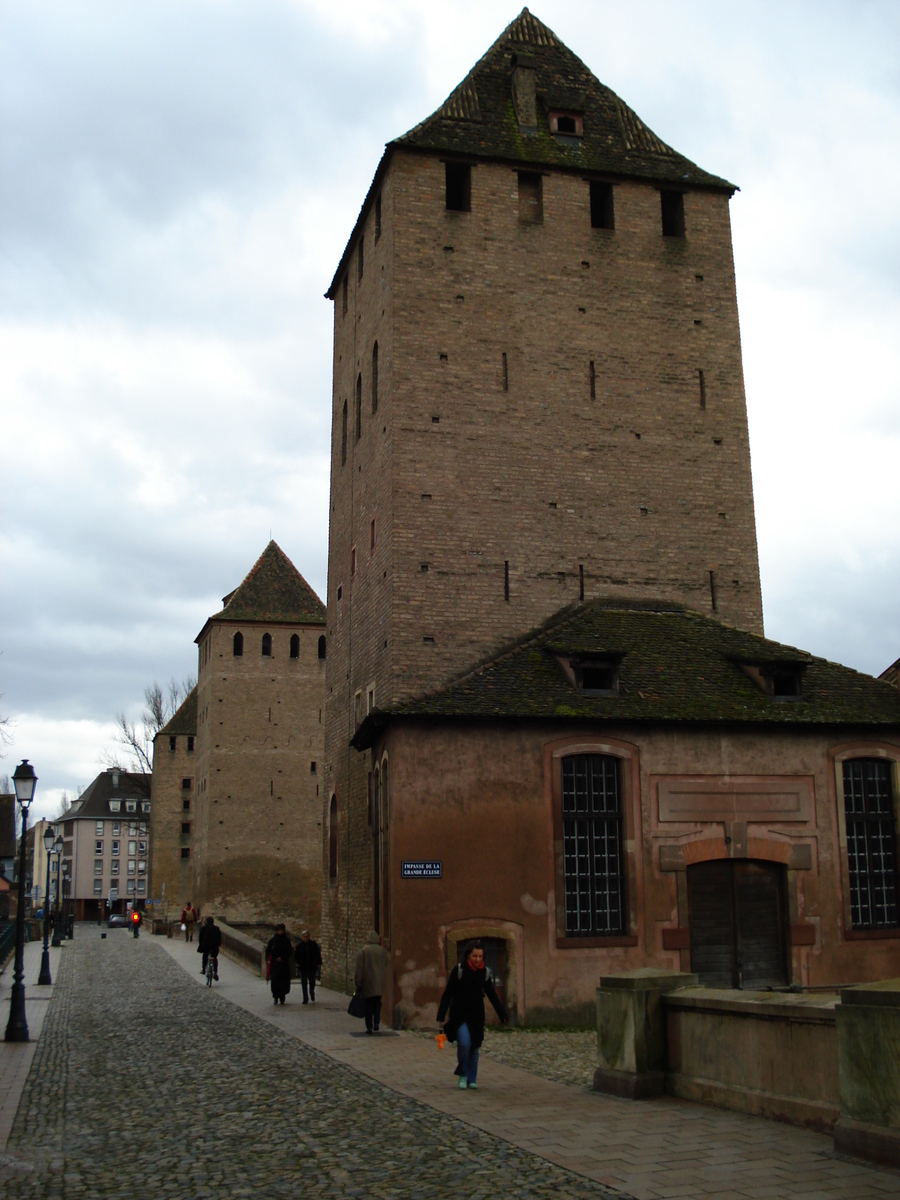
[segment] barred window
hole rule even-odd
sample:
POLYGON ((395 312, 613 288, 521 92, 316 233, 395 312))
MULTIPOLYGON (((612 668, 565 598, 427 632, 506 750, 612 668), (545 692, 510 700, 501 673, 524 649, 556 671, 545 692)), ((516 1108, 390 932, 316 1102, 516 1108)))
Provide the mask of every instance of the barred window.
POLYGON ((858 759, 843 762, 844 798, 849 869, 852 928, 894 927, 898 926, 895 821, 891 779, 891 763, 876 759, 858 759))
POLYGON ((624 929, 624 892, 622 850, 622 821, 618 759, 600 755, 578 755, 562 758, 562 809, 566 936, 599 936, 622 933, 624 929))

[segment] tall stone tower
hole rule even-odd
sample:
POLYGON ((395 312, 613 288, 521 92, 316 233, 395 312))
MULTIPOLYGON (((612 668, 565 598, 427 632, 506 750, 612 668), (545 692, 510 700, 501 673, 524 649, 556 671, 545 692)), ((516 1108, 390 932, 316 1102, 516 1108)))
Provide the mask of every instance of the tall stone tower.
POLYGON ((436 113, 387 146, 327 295, 334 301, 333 421, 329 550, 325 821, 328 831, 323 934, 333 955, 348 963, 379 907, 373 897, 371 765, 348 744, 367 709, 386 708, 444 685, 493 651, 578 600, 615 596, 673 599, 746 630, 762 633, 762 610, 728 203, 734 186, 696 166, 665 144, 543 24, 524 9, 436 113))

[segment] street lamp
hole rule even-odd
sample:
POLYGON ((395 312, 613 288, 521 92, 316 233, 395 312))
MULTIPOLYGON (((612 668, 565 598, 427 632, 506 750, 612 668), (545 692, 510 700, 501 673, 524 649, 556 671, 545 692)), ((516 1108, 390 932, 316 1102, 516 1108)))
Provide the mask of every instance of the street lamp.
POLYGON ((10 1042, 28 1042, 29 1035, 25 1012, 24 964, 25 851, 28 809, 33 799, 37 778, 28 760, 24 759, 16 768, 13 777, 16 797, 22 809, 22 830, 20 848, 14 975, 10 1005, 10 1013, 4 1040, 10 1042))
POLYGON ((48 941, 49 935, 49 901, 50 861, 54 846, 55 836, 53 828, 47 823, 43 836, 43 841, 46 852, 46 881, 44 901, 44 919, 42 960, 38 982, 39 986, 52 985, 50 966, 48 941))
POLYGON ((53 938, 51 944, 53 948, 61 947, 60 922, 61 918, 60 913, 60 899, 62 855, 64 844, 62 835, 57 834, 54 843, 54 853, 57 858, 56 914, 55 916, 53 938))
POLYGON ((72 935, 69 925, 68 912, 68 902, 70 886, 70 869, 68 859, 63 862, 63 901, 65 932, 64 936, 71 939, 72 935))

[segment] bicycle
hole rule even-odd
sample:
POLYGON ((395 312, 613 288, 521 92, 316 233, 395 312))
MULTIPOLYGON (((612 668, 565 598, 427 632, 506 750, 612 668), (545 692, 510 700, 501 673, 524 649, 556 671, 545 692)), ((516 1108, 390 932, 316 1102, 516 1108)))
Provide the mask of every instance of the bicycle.
POLYGON ((217 959, 211 954, 209 954, 207 960, 206 973, 206 985, 211 988, 214 977, 217 978, 217 959))

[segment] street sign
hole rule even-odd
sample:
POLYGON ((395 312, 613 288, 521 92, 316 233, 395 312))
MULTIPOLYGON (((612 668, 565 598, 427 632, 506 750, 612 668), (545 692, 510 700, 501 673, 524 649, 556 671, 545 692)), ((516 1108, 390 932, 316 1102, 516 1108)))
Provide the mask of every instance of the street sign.
POLYGON ((431 860, 427 861, 401 861, 401 878, 434 878, 438 879, 442 877, 442 861, 431 860))

